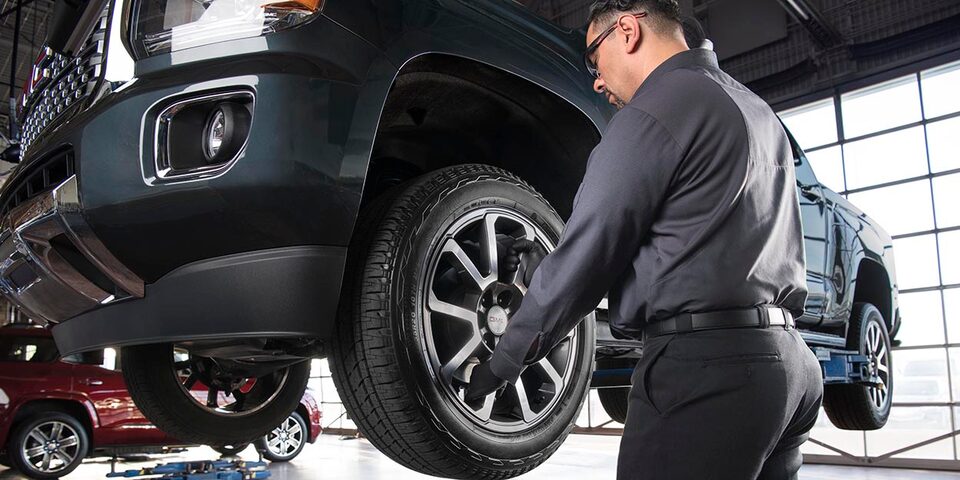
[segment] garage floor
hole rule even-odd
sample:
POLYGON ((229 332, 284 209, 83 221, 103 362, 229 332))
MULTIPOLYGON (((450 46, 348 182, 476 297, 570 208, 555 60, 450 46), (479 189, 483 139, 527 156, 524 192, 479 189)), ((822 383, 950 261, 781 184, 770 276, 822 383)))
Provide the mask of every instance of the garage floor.
MULTIPOLYGON (((303 480, 380 479, 399 480, 436 478, 414 473, 392 462, 364 440, 341 440, 336 436, 322 435, 314 445, 308 445, 293 463, 271 465, 272 478, 280 480, 303 480)), ((520 478, 531 480, 594 479, 614 479, 617 450, 620 438, 611 436, 572 435, 550 460, 534 471, 520 478)), ((952 473, 893 469, 806 465, 800 473, 801 480, 900 480, 921 479, 925 480, 960 479, 960 473, 952 473)), ((123 470, 154 466, 159 463, 217 458, 217 454, 207 447, 197 447, 180 454, 152 456, 145 462, 125 462, 118 464, 118 470, 123 470)), ((102 478, 109 472, 109 461, 105 459, 88 460, 65 480, 86 480, 102 478)), ((0 480, 21 479, 22 477, 0 467, 0 480)), ((241 456, 247 460, 256 460, 257 456, 253 448, 248 448, 241 456)))

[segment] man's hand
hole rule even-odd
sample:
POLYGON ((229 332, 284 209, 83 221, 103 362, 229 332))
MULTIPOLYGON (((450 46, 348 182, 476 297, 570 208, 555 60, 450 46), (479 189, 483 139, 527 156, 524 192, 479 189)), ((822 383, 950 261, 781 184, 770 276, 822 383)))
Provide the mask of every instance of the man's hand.
POLYGON ((505 386, 507 382, 494 374, 490 368, 490 362, 488 361, 480 364, 473 368, 470 378, 470 382, 465 391, 464 400, 469 403, 472 403, 483 398, 505 386))
POLYGON ((517 271, 520 265, 523 264, 523 278, 524 284, 529 286, 532 280, 534 273, 547 253, 538 243, 527 239, 515 240, 508 249, 504 261, 504 268, 506 271, 513 272, 517 271))

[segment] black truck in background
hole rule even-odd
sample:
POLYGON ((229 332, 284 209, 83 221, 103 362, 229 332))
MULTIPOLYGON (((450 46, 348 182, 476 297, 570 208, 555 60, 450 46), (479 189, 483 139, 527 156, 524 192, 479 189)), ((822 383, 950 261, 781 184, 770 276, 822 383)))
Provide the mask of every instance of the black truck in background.
MULTIPOLYGON (((263 435, 294 409, 306 385, 310 358, 328 357, 340 397, 362 433, 391 459, 425 474, 462 478, 515 476, 534 468, 551 455, 570 431, 591 384, 599 388, 611 411, 629 384, 628 368, 639 354, 639 343, 611 338, 601 310, 589 316, 543 360, 523 370, 520 382, 475 403, 462 398, 473 367, 488 358, 526 291, 522 273, 500 268, 509 243, 525 237, 550 250, 557 244, 591 150, 614 112, 596 93, 582 63, 583 33, 559 29, 508 0, 401 0, 373 2, 346 0, 87 0, 73 30, 41 53, 20 104, 20 164, 0 192, 0 291, 33 318, 51 327, 60 351, 68 354, 112 346, 122 346, 128 390, 149 420, 178 438, 205 444, 234 444, 263 435), (209 387, 209 398, 197 400, 188 392, 198 381, 209 387)), ((833 422, 845 428, 878 428, 890 408, 890 335, 899 325, 891 240, 881 229, 839 196, 820 186, 797 147, 798 193, 802 205, 811 295, 800 325, 818 356, 838 355, 843 383, 829 386, 826 401, 833 422)))

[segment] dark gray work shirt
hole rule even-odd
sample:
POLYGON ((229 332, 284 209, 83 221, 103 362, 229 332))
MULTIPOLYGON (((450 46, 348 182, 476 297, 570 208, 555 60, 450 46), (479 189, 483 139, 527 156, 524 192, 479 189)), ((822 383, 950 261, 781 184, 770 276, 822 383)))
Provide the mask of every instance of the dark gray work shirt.
POLYGON ((775 114, 765 102, 719 69, 714 52, 695 48, 675 55, 653 70, 628 104, 614 116, 590 157, 570 217, 557 248, 542 261, 519 310, 513 316, 491 360, 491 370, 500 377, 515 383, 525 360, 542 357, 608 294, 610 327, 621 336, 641 338, 643 325, 679 314, 769 305, 783 306, 800 316, 806 297, 804 251, 792 151, 786 135, 775 114), (539 336, 538 351, 532 358, 524 358, 539 336))

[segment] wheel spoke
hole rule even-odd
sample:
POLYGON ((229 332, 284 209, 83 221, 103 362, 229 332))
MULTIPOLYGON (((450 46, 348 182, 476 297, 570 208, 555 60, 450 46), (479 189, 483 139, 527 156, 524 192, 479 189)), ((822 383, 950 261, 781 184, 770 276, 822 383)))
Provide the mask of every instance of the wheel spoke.
POLYGON ((447 252, 452 254, 458 261, 473 281, 481 290, 487 287, 496 277, 483 277, 474 263, 454 238, 448 238, 443 247, 442 252, 447 252))
POLYGON ((278 437, 269 441, 268 446, 270 446, 274 448, 276 448, 280 445, 281 441, 279 437, 278 437))
POLYGON ((78 444, 78 438, 75 436, 70 436, 60 442, 60 446, 64 448, 74 446, 78 444))
POLYGON ((479 332, 475 331, 474 334, 465 344, 441 369, 441 376, 447 383, 452 382, 453 375, 459 367, 463 365, 481 343, 479 332))
POLYGON ((290 435, 294 435, 299 433, 302 432, 301 428, 299 424, 295 424, 288 430, 288 434, 290 435))
POLYGON ((28 460, 38 456, 44 453, 44 446, 40 446, 34 447, 27 449, 24 453, 28 460))
POLYGON ((484 421, 488 421, 490 419, 495 402, 496 398, 496 391, 487 396, 484 400, 482 407, 478 410, 476 412, 480 419, 484 421))
POLYGON ((471 324, 476 324, 477 320, 477 313, 462 307, 446 302, 439 300, 431 289, 428 296, 428 307, 431 311, 453 317, 467 322, 471 324))
POLYGON ((514 385, 517 396, 518 404, 520 408, 524 422, 531 422, 536 417, 536 413, 531 410, 529 403, 529 398, 525 391, 525 388, 523 384, 522 379, 518 379, 514 385))
POLYGON ((561 376, 547 358, 543 358, 537 363, 544 372, 549 377, 550 381, 554 386, 557 392, 559 392, 560 388, 563 384, 563 380, 561 376))
POLYGON ((29 434, 30 437, 39 443, 44 444, 49 441, 48 437, 38 429, 33 429, 29 434))
POLYGON ((40 469, 43 471, 47 471, 50 467, 51 455, 50 453, 45 453, 43 456, 40 469))
POLYGON ((53 426, 51 431, 50 438, 54 440, 60 440, 62 435, 63 427, 63 423, 56 422, 53 426))
POLYGON ((68 465, 69 464, 74 460, 74 456, 70 455, 67 453, 61 450, 61 451, 55 453, 54 456, 59 457, 60 461, 62 461, 64 466, 68 465))
POLYGON ((488 276, 490 276, 495 280, 498 275, 498 245, 496 239, 495 223, 499 215, 493 214, 484 215, 483 242, 482 242, 488 262, 488 276))

